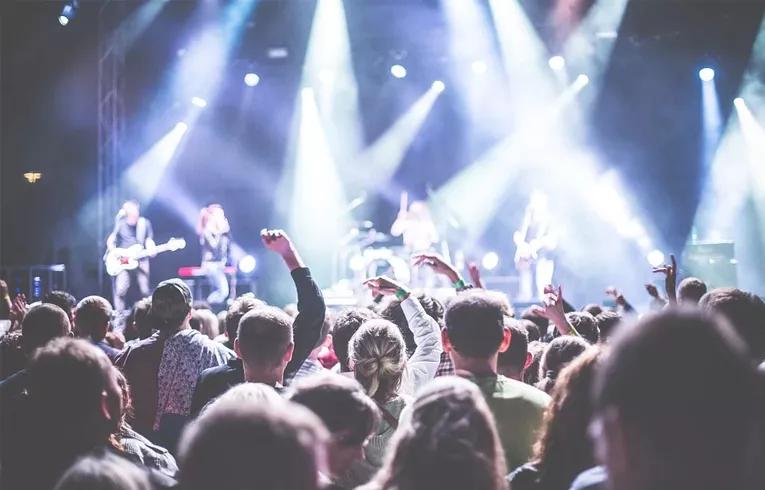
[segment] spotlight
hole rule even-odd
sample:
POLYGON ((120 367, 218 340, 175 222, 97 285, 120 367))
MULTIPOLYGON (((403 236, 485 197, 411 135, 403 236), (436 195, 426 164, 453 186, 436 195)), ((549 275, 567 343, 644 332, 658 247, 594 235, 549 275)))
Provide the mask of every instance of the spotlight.
POLYGON ((733 100, 735 106, 740 109, 745 107, 746 104, 745 103, 744 99, 740 97, 738 97, 733 100))
POLYGON ((244 78, 244 82, 247 86, 252 87, 253 87, 259 84, 260 78, 256 73, 250 72, 245 74, 244 78))
POLYGON ((444 82, 440 81, 441 80, 437 80, 432 83, 432 87, 436 92, 440 93, 444 91, 446 87, 445 86, 444 82))
POLYGON ((71 2, 66 3, 62 9, 61 13, 58 18, 58 21, 61 26, 66 26, 74 18, 78 4, 78 0, 74 0, 71 2))
POLYGON ((660 250, 654 249, 647 254, 646 258, 649 264, 654 267, 660 267, 664 262, 665 258, 664 254, 660 250))
POLYGON ((708 82, 713 80, 715 76, 715 72, 712 68, 706 67, 701 69, 700 69, 698 74, 700 79, 705 82, 708 82))
POLYGON ((556 55, 549 58, 548 64, 551 69, 555 71, 559 71, 565 68, 566 63, 564 58, 560 55, 556 55))
POLYGON ((257 264, 255 257, 251 255, 246 255, 239 261, 238 266, 240 272, 244 274, 248 274, 252 273, 255 269, 257 264))
POLYGON ((577 86, 582 87, 583 87, 589 84, 590 80, 588 76, 584 74, 580 74, 577 78, 575 82, 577 86))
POLYGON ((204 99, 196 96, 191 99, 191 103, 196 106, 202 108, 206 107, 208 102, 204 99))
POLYGON ((183 134, 188 130, 188 126, 187 123, 181 121, 176 124, 175 129, 179 133, 183 134))
POLYGON ((399 64, 394 64, 396 65, 391 66, 390 71, 391 75, 395 77, 400 79, 406 77, 407 73, 407 71, 405 67, 399 64))
POLYGON ((492 251, 485 254, 482 259, 482 267, 488 271, 494 270, 499 264, 499 257, 497 253, 492 251))
POLYGON ((484 74, 487 70, 487 65, 482 61, 478 60, 473 62, 472 61, 471 68, 474 74, 479 75, 480 75, 484 74))

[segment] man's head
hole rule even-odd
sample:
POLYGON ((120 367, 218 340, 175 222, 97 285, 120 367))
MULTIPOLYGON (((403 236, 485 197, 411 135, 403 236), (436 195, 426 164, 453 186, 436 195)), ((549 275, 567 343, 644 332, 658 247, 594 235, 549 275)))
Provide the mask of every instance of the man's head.
POLYGON ((348 345, 351 338, 356 331, 367 321, 381 318, 378 314, 366 308, 351 308, 343 311, 335 318, 332 330, 332 335, 333 349, 338 359, 340 366, 341 372, 349 372, 348 359, 348 345))
MULTIPOLYGON (((529 307, 523 311, 521 315, 521 319, 530 321, 537 325, 538 329, 541 333, 547 332, 549 324, 549 320, 546 318, 539 315, 533 308, 529 307)), ((541 335, 540 338, 534 339, 530 339, 531 341, 536 340, 541 340, 541 335)))
POLYGON ((327 374, 307 377, 296 381, 292 388, 290 400, 308 408, 320 418, 330 433, 330 440, 328 448, 330 475, 337 477, 345 474, 353 462, 363 457, 363 448, 366 442, 373 434, 380 420, 380 412, 374 401, 368 397, 359 383, 347 377, 327 374))
POLYGON ((476 360, 495 365, 497 354, 507 348, 510 342, 510 331, 504 327, 504 318, 502 305, 492 296, 483 291, 470 291, 454 297, 447 307, 445 317, 445 328, 442 332, 442 338, 445 351, 449 352, 457 369, 466 369, 466 360, 476 360))
MULTIPOLYGON (((260 372, 278 373, 280 379, 286 366, 291 359, 294 346, 293 339, 292 319, 280 309, 269 306, 264 306, 250 311, 241 318, 234 346, 236 353, 250 369, 260 372)), ((265 382, 266 380, 247 380, 265 382)))
POLYGON ((75 324, 78 337, 89 338, 96 342, 103 340, 105 337, 110 325, 112 314, 112 306, 107 300, 99 296, 88 296, 80 301, 76 308, 75 324))
POLYGON ((182 281, 178 279, 170 279, 160 283, 154 291, 152 296, 150 314, 158 329, 165 332, 171 332, 178 329, 189 321, 192 304, 192 297, 191 292, 187 285, 182 281))
POLYGON ((741 488, 747 477, 745 464, 751 460, 752 437, 761 436, 761 430, 755 429, 762 414, 763 385, 746 354, 742 342, 731 329, 710 319, 699 312, 669 310, 644 318, 633 328, 620 330, 612 342, 612 348, 597 376, 595 392, 596 422, 593 426, 597 435, 598 452, 605 461, 609 476, 616 488, 647 488, 658 489, 691 488, 698 489, 741 488))
POLYGON ((254 294, 247 293, 236 298, 229 307, 226 314, 225 323, 225 329, 229 342, 233 343, 236 338, 240 320, 248 312, 256 308, 266 306, 266 303, 256 298, 254 294))
POLYGON ((680 304, 694 305, 698 304, 700 299, 707 293, 707 286, 701 279, 694 277, 689 277, 682 280, 678 286, 677 291, 677 299, 680 304))
POLYGON ((589 304, 584 307, 583 307, 581 311, 584 312, 588 313, 594 317, 595 317, 604 311, 602 307, 602 306, 592 303, 594 304, 589 304))
POLYGON ((546 347, 540 363, 540 381, 537 387, 544 391, 549 393, 552 389, 559 374, 570 362, 586 351, 589 346, 588 342, 580 337, 567 335, 553 339, 546 347))
POLYGON ((604 311, 595 317, 600 334, 601 340, 605 341, 609 339, 610 336, 614 334, 617 328, 622 323, 622 317, 619 313, 612 311, 604 311))
POLYGON ((140 207, 138 202, 134 200, 128 200, 123 203, 121 210, 124 214, 127 223, 131 225, 136 225, 140 216, 140 207))
POLYGON ((506 323, 506 327, 510 332, 510 344, 506 350, 498 354, 498 372, 503 375, 512 379, 522 381, 523 371, 532 361, 531 355, 528 351, 528 339, 526 331, 520 326, 520 322, 510 319, 506 323))
MULTIPOLYGON (((400 329, 406 345, 408 355, 410 356, 414 353, 416 346, 414 335, 410 329, 401 305, 401 300, 394 298, 384 306, 380 313, 382 317, 394 323, 400 329)), ((443 305, 435 298, 424 292, 419 292, 414 296, 422 306, 426 313, 440 325, 443 323, 444 311, 443 305)))
POLYGON ((64 311, 56 305, 43 303, 38 305, 31 307, 25 316, 22 322, 22 347, 27 355, 31 355, 34 350, 43 346, 55 338, 69 336, 71 332, 71 326, 68 317, 64 311))
POLYGON ((223 475, 228 488, 246 488, 296 490, 316 490, 320 489, 318 477, 325 467, 327 432, 318 418, 310 410, 291 402, 283 401, 274 405, 236 401, 231 403, 221 403, 211 408, 185 429, 180 444, 180 482, 183 488, 189 490, 206 490, 219 487, 223 475))
POLYGON ((59 444, 77 446, 84 450, 107 443, 109 435, 117 429, 121 420, 123 401, 116 370, 103 352, 85 340, 65 338, 58 338, 36 351, 29 364, 27 389, 31 408, 40 419, 39 423, 48 431, 54 431, 49 436, 59 444))
POLYGON ((526 331, 528 341, 530 342, 537 341, 541 339, 541 334, 539 326, 537 324, 530 320, 521 319, 516 321, 516 325, 520 328, 526 331))
POLYGON ((719 288, 706 293, 698 303, 702 310, 720 315, 726 318, 745 342, 751 354, 757 362, 765 359, 765 304, 757 295, 734 288, 719 288))
POLYGON ((127 329, 132 330, 137 337, 141 339, 145 339, 152 335, 155 325, 150 313, 151 305, 151 298, 145 298, 135 303, 127 321, 127 329))
POLYGON ((59 290, 54 290, 45 295, 42 300, 43 303, 53 304, 60 307, 68 316, 71 324, 74 324, 73 312, 76 305, 76 300, 73 295, 65 291, 59 290))
POLYGON ((597 323, 594 316, 586 312, 571 312, 566 314, 566 318, 568 321, 581 336, 583 338, 592 344, 596 344, 600 339, 600 335, 597 323))

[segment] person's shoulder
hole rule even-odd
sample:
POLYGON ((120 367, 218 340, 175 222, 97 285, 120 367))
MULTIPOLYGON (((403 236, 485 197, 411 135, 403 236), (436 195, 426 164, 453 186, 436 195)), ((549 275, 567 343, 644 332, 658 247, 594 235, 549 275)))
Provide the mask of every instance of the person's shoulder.
POLYGON ((200 375, 200 382, 234 376, 241 370, 235 361, 220 365, 208 368, 203 370, 200 375))
POLYGON ((114 364, 118 366, 124 366, 130 358, 144 354, 142 353, 147 353, 155 349, 159 348, 159 334, 156 333, 145 339, 139 340, 129 345, 126 345, 124 349, 120 351, 115 355, 114 364))
POLYGON ((579 474, 575 479, 571 485, 570 490, 598 490, 605 489, 608 479, 608 475, 604 466, 597 466, 588 469, 579 474))
POLYGON ((499 375, 497 381, 495 392, 495 397, 502 398, 522 398, 532 403, 546 407, 549 403, 551 399, 547 393, 523 382, 519 381, 499 375))

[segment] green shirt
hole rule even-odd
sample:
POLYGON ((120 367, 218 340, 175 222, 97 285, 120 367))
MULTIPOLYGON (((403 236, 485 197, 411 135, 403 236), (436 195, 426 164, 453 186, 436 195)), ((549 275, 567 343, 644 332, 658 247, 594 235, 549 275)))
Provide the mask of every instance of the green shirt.
POLYGON ((532 454, 532 448, 542 424, 543 414, 550 400, 549 396, 544 392, 522 382, 510 379, 500 375, 473 378, 483 393, 494 416, 501 441, 504 449, 508 472, 528 462, 532 454))

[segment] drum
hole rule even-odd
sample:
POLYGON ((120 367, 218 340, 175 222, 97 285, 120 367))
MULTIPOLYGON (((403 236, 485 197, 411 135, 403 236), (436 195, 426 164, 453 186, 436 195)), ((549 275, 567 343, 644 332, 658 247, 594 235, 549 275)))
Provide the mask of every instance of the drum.
POLYGON ((362 281, 375 277, 383 275, 389 276, 393 279, 408 284, 411 278, 410 269, 407 260, 398 256, 393 249, 385 247, 380 248, 367 248, 360 254, 356 255, 350 259, 349 267, 355 272, 362 276, 362 281))

